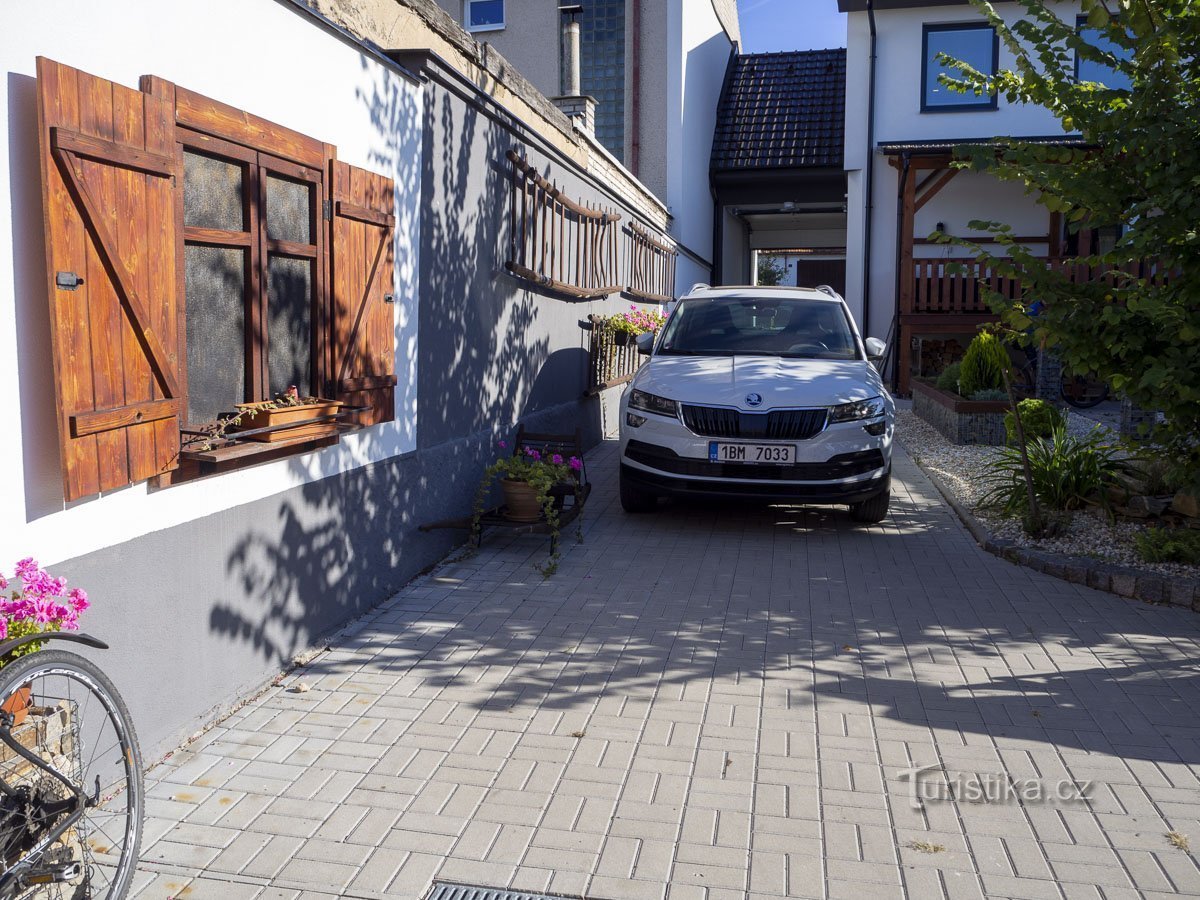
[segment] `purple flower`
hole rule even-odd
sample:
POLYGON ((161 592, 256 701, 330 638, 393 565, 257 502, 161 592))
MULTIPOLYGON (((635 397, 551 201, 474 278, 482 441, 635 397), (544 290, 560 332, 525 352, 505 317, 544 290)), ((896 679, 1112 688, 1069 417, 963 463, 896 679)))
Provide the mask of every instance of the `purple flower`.
POLYGON ((73 588, 68 595, 71 608, 76 614, 87 610, 90 606, 90 602, 85 591, 80 588, 73 588))
POLYGON ((40 572, 40 568, 34 558, 28 557, 17 562, 15 571, 16 577, 27 580, 37 576, 40 572))
POLYGON ((502 449, 506 449, 508 445, 506 441, 502 440, 498 442, 498 447, 502 449))
POLYGON ((536 450, 531 450, 530 455, 535 461, 541 461, 542 456, 540 452, 536 450))
POLYGON ((561 465, 565 462, 561 454, 554 454, 551 460, 554 465, 561 465))
POLYGON ((569 465, 572 470, 579 471, 582 469, 582 461, 577 457, 571 457, 569 461, 569 465))

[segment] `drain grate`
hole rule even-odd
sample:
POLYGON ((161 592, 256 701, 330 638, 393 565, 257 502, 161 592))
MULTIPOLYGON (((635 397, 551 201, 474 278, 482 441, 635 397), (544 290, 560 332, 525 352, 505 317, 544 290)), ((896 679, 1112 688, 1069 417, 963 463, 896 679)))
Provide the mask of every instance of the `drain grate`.
POLYGON ((435 882, 427 900, 564 900, 565 895, 554 895, 539 893, 533 893, 441 882, 435 882))

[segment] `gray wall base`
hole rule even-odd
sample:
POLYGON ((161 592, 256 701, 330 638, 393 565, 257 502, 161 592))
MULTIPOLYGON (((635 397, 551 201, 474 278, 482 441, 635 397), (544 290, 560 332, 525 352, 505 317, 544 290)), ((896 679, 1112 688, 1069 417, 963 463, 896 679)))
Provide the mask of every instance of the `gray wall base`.
MULTIPOLYGON (((495 436, 486 432, 330 477, 260 500, 55 565, 51 571, 88 590, 94 606, 86 618, 86 630, 111 644, 111 651, 85 651, 111 675, 130 707, 147 761, 155 760, 291 664, 291 660, 385 600, 465 540, 465 530, 416 531, 419 524, 469 513, 482 467, 496 455, 495 436)), ((579 401, 550 408, 523 420, 533 431, 570 432, 582 425, 589 447, 599 439, 597 401, 579 401)))

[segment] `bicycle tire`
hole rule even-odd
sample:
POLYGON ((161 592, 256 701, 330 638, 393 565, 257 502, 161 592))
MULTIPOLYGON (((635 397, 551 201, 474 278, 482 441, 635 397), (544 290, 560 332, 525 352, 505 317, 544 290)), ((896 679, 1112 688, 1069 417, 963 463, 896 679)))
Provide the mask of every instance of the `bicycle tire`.
MULTIPOLYGON (((97 735, 87 761, 89 768, 100 751, 102 730, 84 732, 97 727, 97 717, 103 712, 107 718, 99 723, 100 730, 106 721, 112 725, 118 743, 106 749, 99 765, 114 751, 124 775, 124 786, 92 806, 70 828, 74 845, 69 853, 79 852, 84 888, 64 883, 12 889, 5 898, 56 897, 55 887, 68 890, 58 896, 85 896, 92 900, 123 900, 131 886, 139 856, 145 800, 142 758, 129 710, 113 683, 95 663, 72 652, 49 648, 22 657, 0 668, 0 703, 28 685, 33 689, 33 702, 59 700, 59 704, 41 703, 42 709, 61 709, 65 701, 73 711, 61 719, 72 727, 69 738, 59 736, 81 758, 88 748, 90 735, 97 735), (114 864, 98 863, 96 857, 112 857, 115 843, 110 832, 96 823, 105 815, 123 821, 121 848, 114 864), (94 892, 92 882, 98 871, 112 873, 101 893, 94 892), (70 684, 78 683, 80 693, 90 691, 83 706, 75 711, 76 700, 70 684), (67 687, 66 699, 51 691, 51 678, 61 679, 67 687), (102 706, 87 720, 93 696, 102 706), (39 684, 47 692, 39 695, 39 684), (124 807, 121 813, 110 811, 124 807)), ((11 836, 0 835, 0 869, 6 871, 23 857, 11 862, 6 857, 12 851, 11 836)), ((11 751, 0 760, 0 777, 10 784, 9 777, 21 763, 11 751)), ((81 768, 78 778, 84 788, 89 788, 89 774, 81 768)), ((38 729, 38 746, 43 739, 42 728, 38 729)), ((39 776, 36 767, 25 767, 39 776)), ((103 789, 96 775, 97 790, 103 789)), ((0 750, 8 749, 0 742, 0 750)))
POLYGON ((1068 375, 1064 372, 1060 380, 1060 396, 1065 403, 1076 409, 1090 409, 1107 400, 1110 395, 1109 386, 1101 381, 1099 388, 1094 394, 1090 394, 1080 398, 1079 394, 1074 394, 1067 389, 1068 379, 1078 380, 1077 376, 1068 375))

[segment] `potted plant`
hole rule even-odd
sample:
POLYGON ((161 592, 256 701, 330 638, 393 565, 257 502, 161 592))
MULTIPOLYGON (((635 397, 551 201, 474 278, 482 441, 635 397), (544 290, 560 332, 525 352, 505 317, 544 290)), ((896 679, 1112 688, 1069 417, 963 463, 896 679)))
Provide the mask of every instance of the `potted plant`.
MULTIPOLYGON (((50 576, 30 557, 17 562, 12 580, 0 576, 0 641, 42 633, 77 630, 79 617, 90 605, 86 592, 79 588, 67 590, 66 580, 50 576)), ((11 716, 13 727, 22 724, 27 717, 31 706, 30 688, 26 684, 3 701, 0 709, 11 716)), ((41 642, 35 641, 19 647, 0 658, 0 667, 41 648, 41 642)))
MULTIPOLYGON (((488 494, 495 479, 499 478, 504 498, 503 515, 511 521, 532 524, 544 521, 557 548, 560 523, 559 514, 565 494, 573 492, 578 488, 578 476, 583 462, 576 456, 566 457, 550 450, 525 447, 521 453, 500 458, 485 469, 475 498, 472 527, 477 532, 484 512, 488 494)), ((547 576, 556 570, 558 555, 556 551, 542 571, 547 576)), ((506 448, 506 442, 499 442, 499 448, 506 448)))

